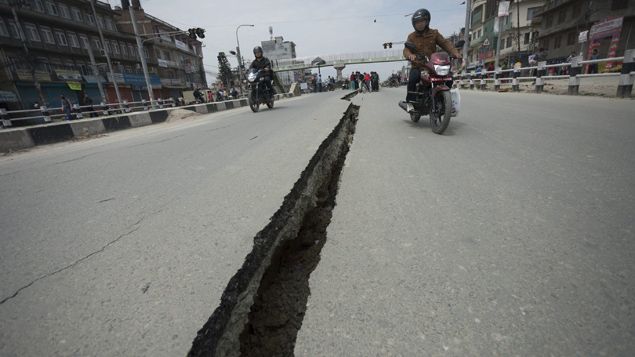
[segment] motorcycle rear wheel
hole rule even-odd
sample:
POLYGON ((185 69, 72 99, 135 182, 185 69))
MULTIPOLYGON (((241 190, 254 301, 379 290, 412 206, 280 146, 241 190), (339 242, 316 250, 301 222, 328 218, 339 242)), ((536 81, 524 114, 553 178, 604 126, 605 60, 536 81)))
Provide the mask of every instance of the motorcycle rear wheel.
POLYGON ((416 123, 420 120, 421 116, 422 115, 416 112, 411 112, 410 115, 411 122, 412 121, 416 123))
POLYGON ((450 91, 444 91, 437 93, 435 98, 437 109, 430 113, 430 125, 433 132, 440 135, 446 130, 449 124, 452 114, 452 104, 451 95, 450 91))

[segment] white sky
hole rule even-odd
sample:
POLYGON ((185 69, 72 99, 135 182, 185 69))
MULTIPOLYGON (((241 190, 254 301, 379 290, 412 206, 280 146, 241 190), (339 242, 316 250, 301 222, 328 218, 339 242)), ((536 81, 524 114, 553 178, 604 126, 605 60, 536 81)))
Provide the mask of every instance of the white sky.
MULTIPOLYGON (((383 42, 403 41, 412 30, 409 14, 425 6, 432 14, 431 27, 439 29, 446 37, 464 27, 465 15, 465 5, 460 5, 461 0, 277 0, 209 1, 141 0, 142 6, 146 12, 180 28, 201 27, 207 31, 204 41, 204 62, 206 70, 217 72, 217 54, 221 51, 227 53, 231 63, 235 67, 235 58, 229 55, 229 50, 235 50, 236 44, 235 28, 241 24, 256 24, 255 28, 243 27, 239 30, 241 50, 246 61, 253 59, 252 48, 269 38, 268 28, 272 25, 274 36, 283 36, 285 40, 295 41, 297 57, 303 57, 358 52, 381 51, 383 42)), ((404 62, 348 66, 343 70, 346 76, 352 71, 377 71, 382 79, 403 66, 404 62)), ((322 71, 323 78, 336 73, 330 68, 322 71)), ((121 5, 117 0, 109 0, 112 6, 121 5)), ((208 83, 215 79, 208 73, 208 83)))

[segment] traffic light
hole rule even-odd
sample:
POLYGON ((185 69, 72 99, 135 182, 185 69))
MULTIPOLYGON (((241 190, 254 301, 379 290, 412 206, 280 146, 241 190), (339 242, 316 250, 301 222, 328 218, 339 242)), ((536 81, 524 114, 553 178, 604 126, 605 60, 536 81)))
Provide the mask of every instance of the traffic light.
POLYGON ((189 29, 188 30, 188 37, 194 40, 196 40, 197 36, 196 33, 196 29, 192 28, 191 28, 189 29))
POLYGON ((389 43, 384 43, 383 45, 384 49, 391 48, 392 48, 393 43, 391 42, 387 42, 389 43))
POLYGON ((188 37, 194 40, 198 39, 197 38, 197 37, 202 39, 205 38, 205 30, 201 28, 191 28, 189 29, 188 30, 188 37))

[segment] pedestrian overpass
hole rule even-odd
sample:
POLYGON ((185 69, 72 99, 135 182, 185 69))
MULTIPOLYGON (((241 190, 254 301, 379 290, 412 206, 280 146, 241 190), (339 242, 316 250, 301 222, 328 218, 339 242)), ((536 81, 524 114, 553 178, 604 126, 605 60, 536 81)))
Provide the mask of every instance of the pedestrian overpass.
POLYGON ((290 59, 273 60, 272 65, 275 72, 298 71, 313 68, 332 67, 336 68, 338 80, 342 79, 342 71, 347 65, 405 61, 402 50, 398 49, 387 50, 371 52, 351 53, 335 55, 317 56, 313 56, 290 59))

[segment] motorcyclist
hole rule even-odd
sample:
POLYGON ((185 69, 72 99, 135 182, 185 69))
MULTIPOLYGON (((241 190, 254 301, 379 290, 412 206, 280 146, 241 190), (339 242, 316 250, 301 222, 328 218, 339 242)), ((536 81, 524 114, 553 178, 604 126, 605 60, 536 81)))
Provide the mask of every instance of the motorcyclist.
POLYGON ((264 84, 271 94, 273 91, 271 81, 273 77, 273 73, 271 69, 271 63, 268 58, 264 57, 262 47, 256 46, 253 51, 255 57, 254 61, 250 64, 250 69, 255 69, 261 71, 261 76, 265 76, 264 84))
MULTIPOLYGON (((416 11, 412 16, 412 25, 416 31, 409 34, 406 41, 407 44, 411 44, 417 49, 415 53, 406 47, 403 52, 404 57, 413 63, 411 68, 407 89, 406 102, 414 102, 417 100, 416 87, 421 78, 421 71, 423 64, 416 61, 416 55, 421 54, 430 57, 436 50, 437 45, 449 53, 449 55, 458 59, 463 58, 452 43, 441 35, 438 30, 429 28, 431 16, 430 12, 423 8, 416 11)), ((410 112, 413 108, 410 103, 410 112)))

